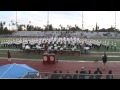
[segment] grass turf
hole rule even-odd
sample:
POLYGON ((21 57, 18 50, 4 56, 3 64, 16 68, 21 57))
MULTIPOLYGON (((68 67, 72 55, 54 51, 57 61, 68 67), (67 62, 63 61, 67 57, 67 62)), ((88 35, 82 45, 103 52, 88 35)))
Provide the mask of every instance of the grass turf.
MULTIPOLYGON (((118 39, 96 39, 94 40, 103 41, 109 41, 110 43, 114 42, 112 43, 116 43, 117 47, 117 50, 116 51, 119 52, 120 52, 120 40, 118 39)), ((109 50, 107 50, 103 48, 99 49, 101 50, 93 49, 90 51, 103 52, 105 51, 108 52, 106 51, 113 52, 116 50, 112 49, 112 51, 109 47, 109 50)), ((3 40, 9 40, 16 39, 16 38, 0 38, 0 42, 3 40)), ((15 47, 9 48, 2 48, 0 45, 0 49, 17 49, 15 47)), ((20 38, 17 38, 17 40, 18 39, 20 38)))
MULTIPOLYGON (((92 61, 96 59, 101 60, 101 56, 102 55, 104 54, 100 52, 102 52, 106 51, 107 52, 115 52, 114 50, 109 49, 108 51, 102 48, 100 50, 94 49, 91 50, 91 52, 96 51, 94 52, 98 52, 93 54, 96 55, 100 55, 100 56, 96 57, 90 57, 86 56, 88 57, 73 56, 59 56, 57 57, 59 61, 60 60, 77 60, 81 61, 79 60, 86 61, 92 61)), ((14 58, 18 58, 33 59, 42 59, 43 58, 42 55, 29 55, 21 54, 17 55, 19 54, 15 54, 11 56, 14 58)), ((111 43, 112 42, 117 44, 117 48, 116 52, 118 52, 120 52, 120 40, 118 39, 97 39, 100 41, 109 41, 111 43)), ((120 57, 109 57, 108 60, 113 61, 120 61, 120 57)), ((15 39, 17 38, 0 38, 0 41, 5 40, 15 39)), ((110 55, 115 55, 119 56, 120 54, 120 53, 106 53, 110 55)), ((0 57, 7 57, 7 55, 5 54, 0 53, 0 57)), ((0 49, 9 49, 7 48, 1 48, 0 46, 0 49)), ((0 51, 1 52, 7 52, 3 50, 4 51, 0 51)), ((12 49, 16 49, 14 48, 9 48, 12 49)), ((92 54, 94 53, 90 53, 92 54)))

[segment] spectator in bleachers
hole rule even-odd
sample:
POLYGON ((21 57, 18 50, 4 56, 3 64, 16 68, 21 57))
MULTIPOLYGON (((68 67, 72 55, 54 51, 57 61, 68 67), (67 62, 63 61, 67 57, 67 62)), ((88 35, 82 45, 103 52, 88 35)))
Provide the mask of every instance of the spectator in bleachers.
POLYGON ((58 75, 58 79, 64 79, 63 76, 62 71, 60 70, 58 75))
POLYGON ((112 70, 109 70, 108 75, 106 75, 106 79, 113 79, 112 70))
POLYGON ((101 72, 99 68, 96 68, 98 69, 94 72, 95 76, 94 78, 97 79, 101 79, 102 75, 102 70, 101 72))
POLYGON ((66 75, 65 73, 64 79, 72 79, 72 77, 69 73, 69 70, 66 75))
MULTIPOLYGON (((40 79, 49 79, 47 72, 43 78, 40 79)), ((53 79, 53 78, 52 77, 52 79, 53 79)))
POLYGON ((54 71, 54 72, 51 77, 51 79, 58 79, 58 76, 57 71, 54 71))
POLYGON ((80 72, 79 79, 85 79, 85 76, 87 76, 83 74, 87 74, 87 73, 84 68, 85 67, 82 67, 80 72))
POLYGON ((89 74, 88 77, 89 75, 88 79, 93 79, 93 75, 91 75, 91 70, 89 70, 88 73, 89 74))
POLYGON ((48 74, 46 72, 44 79, 49 79, 48 74))
POLYGON ((76 70, 76 74, 73 75, 73 79, 79 79, 78 70, 76 70))

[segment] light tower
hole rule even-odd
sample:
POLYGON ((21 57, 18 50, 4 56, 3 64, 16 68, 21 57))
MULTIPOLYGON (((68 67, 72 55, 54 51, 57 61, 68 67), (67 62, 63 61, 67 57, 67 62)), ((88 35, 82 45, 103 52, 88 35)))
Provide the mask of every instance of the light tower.
POLYGON ((47 13, 47 27, 49 31, 49 10, 47 13))
POLYGON ((83 10, 82 13, 82 31, 84 28, 83 23, 84 25, 83 18, 83 10))
POLYGON ((16 12, 16 32, 17 30, 17 10, 16 12))
POLYGON ((115 13, 115 35, 117 38, 116 26, 116 10, 115 13))

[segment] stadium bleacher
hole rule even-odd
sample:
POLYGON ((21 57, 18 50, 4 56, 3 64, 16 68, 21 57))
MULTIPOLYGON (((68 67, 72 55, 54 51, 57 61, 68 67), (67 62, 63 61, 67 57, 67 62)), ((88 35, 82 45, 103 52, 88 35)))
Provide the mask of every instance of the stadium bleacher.
MULTIPOLYGON (((33 36, 39 36, 44 37, 42 36, 48 37, 52 37, 50 36, 55 37, 60 37, 58 36, 67 37, 81 37, 86 38, 84 37, 89 38, 107 38, 105 37, 110 38, 115 38, 115 33, 113 32, 108 33, 104 32, 87 32, 75 31, 77 32, 69 31, 70 32, 64 31, 17 31, 11 35, 14 36, 30 36, 28 37, 33 36)), ((117 37, 120 38, 120 36, 118 33, 117 37)))

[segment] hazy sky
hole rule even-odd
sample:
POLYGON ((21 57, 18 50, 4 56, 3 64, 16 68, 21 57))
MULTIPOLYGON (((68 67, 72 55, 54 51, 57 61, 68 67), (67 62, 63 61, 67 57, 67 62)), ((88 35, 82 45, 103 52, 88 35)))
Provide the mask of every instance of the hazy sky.
MULTIPOLYGON (((100 28, 108 28, 112 26, 110 25, 115 26, 115 11, 83 11, 83 16, 84 26, 85 30, 86 28, 91 29, 96 26, 96 21, 97 23, 98 24, 100 28)), ((75 24, 82 28, 82 11, 49 11, 49 23, 53 25, 53 27, 59 27, 60 24, 66 27, 68 25, 74 26, 75 24)), ((31 22, 31 24, 36 26, 40 26, 42 27, 47 24, 47 17, 48 11, 17 11, 17 19, 18 23, 23 24, 28 24, 30 20, 31 22)), ((9 24, 12 19, 15 23, 16 21, 16 11, 0 11, 0 21, 6 21, 6 25, 10 25, 9 24)), ((119 28, 120 30, 120 11, 116 11, 116 28, 119 28)))

